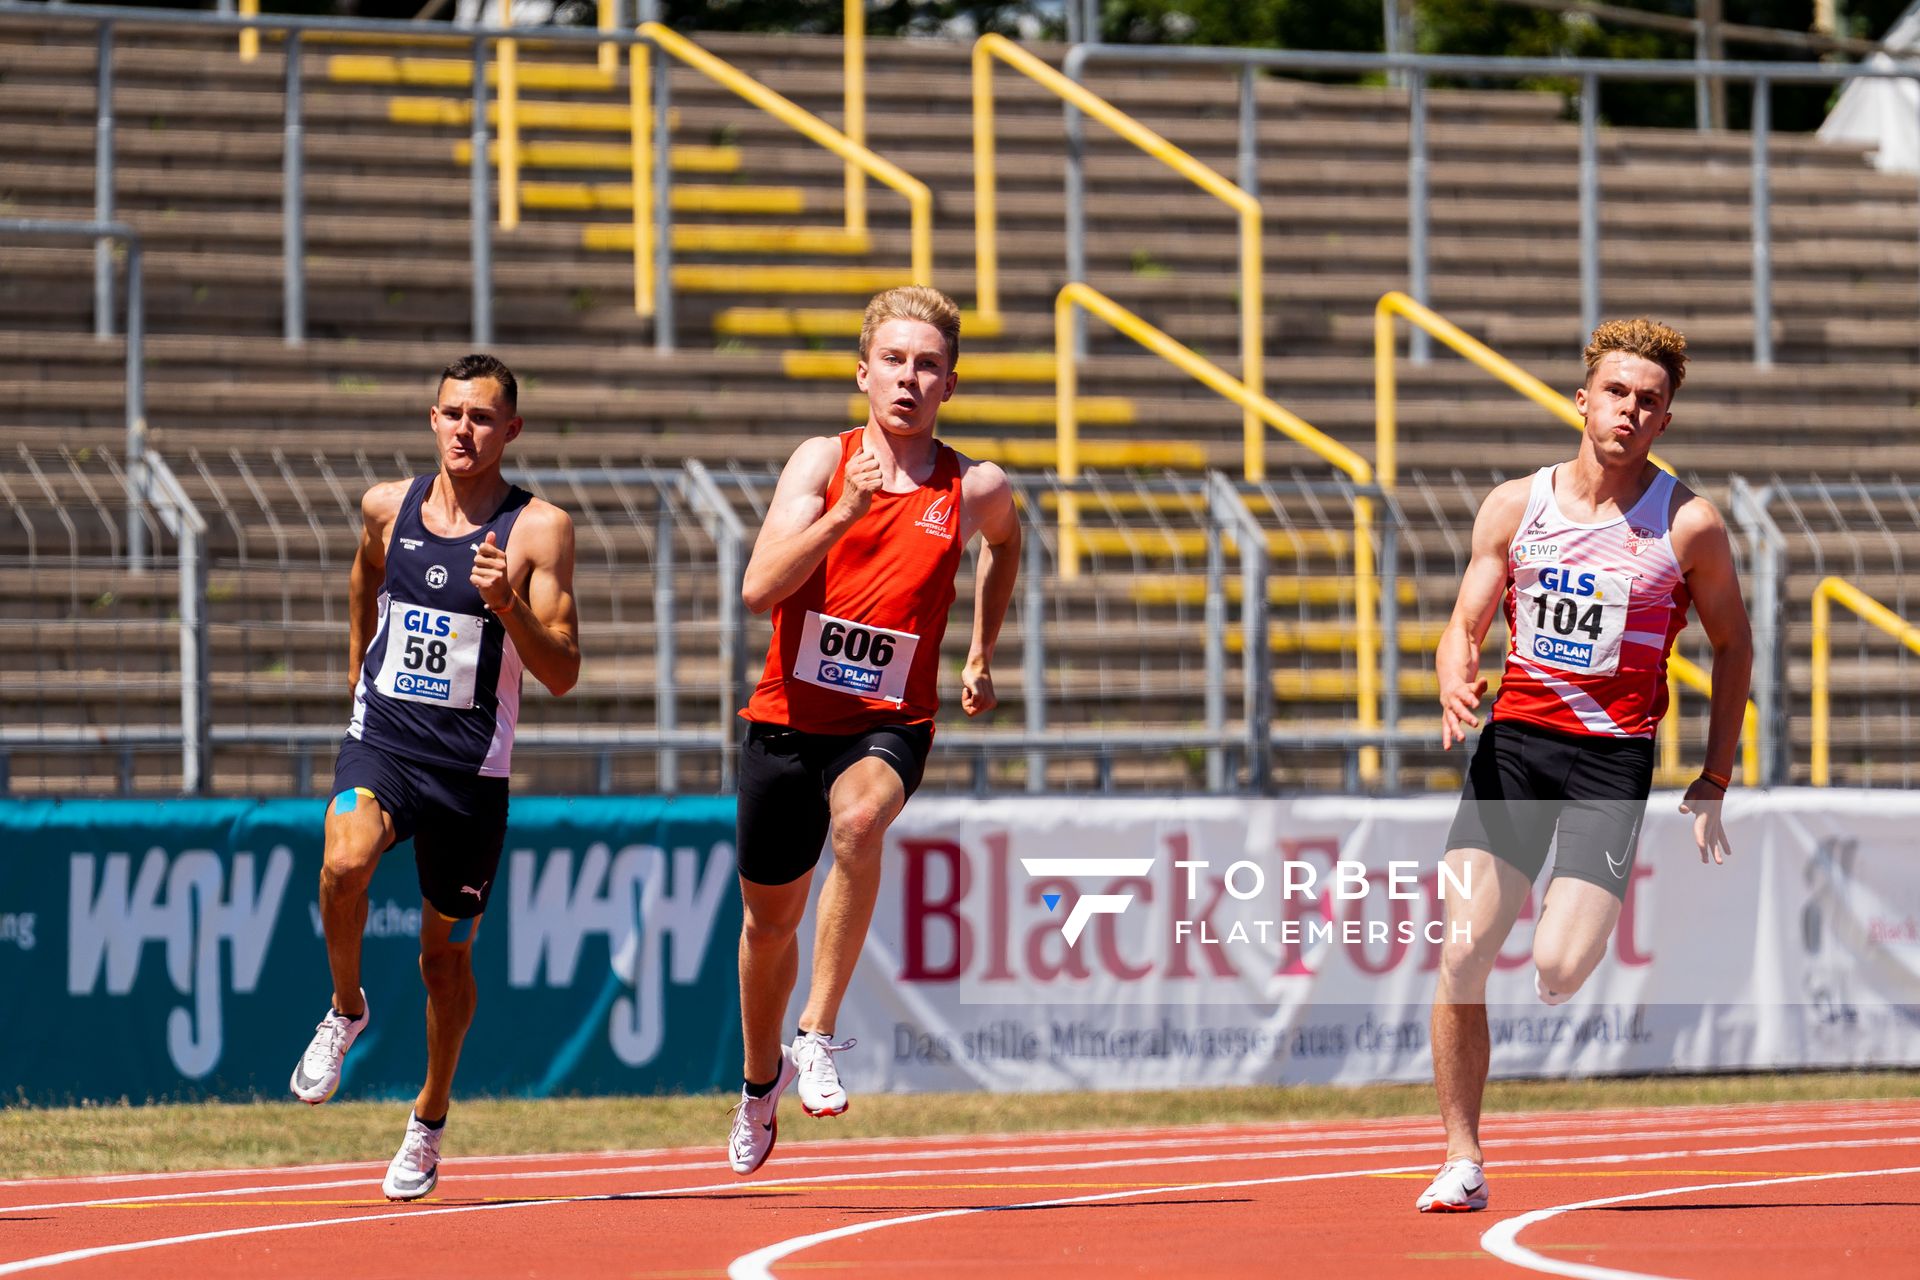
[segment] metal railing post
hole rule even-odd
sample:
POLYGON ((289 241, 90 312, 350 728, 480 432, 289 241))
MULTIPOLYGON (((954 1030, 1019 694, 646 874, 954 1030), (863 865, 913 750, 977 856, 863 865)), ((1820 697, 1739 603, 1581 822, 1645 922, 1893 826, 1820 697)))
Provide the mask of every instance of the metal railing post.
POLYGON ((1256 68, 1249 64, 1241 69, 1239 88, 1238 186, 1249 195, 1259 198, 1259 168, 1257 122, 1256 68))
POLYGON ((1271 716, 1272 694, 1271 655, 1268 626, 1266 534, 1231 481, 1218 472, 1209 473, 1210 509, 1219 525, 1230 525, 1239 550, 1243 600, 1241 609, 1243 697, 1247 751, 1247 790, 1256 794, 1271 791, 1271 716))
POLYGON ((294 347, 304 343, 306 334, 305 309, 303 140, 301 64, 301 31, 293 28, 285 33, 285 132, 283 174, 284 341, 294 347))
POLYGON ((1388 494, 1381 503, 1382 517, 1379 526, 1380 548, 1377 574, 1381 667, 1381 722, 1388 735, 1382 749, 1382 786, 1389 794, 1399 789, 1400 747, 1398 733, 1400 718, 1400 643, 1398 613, 1398 543, 1399 507, 1388 494))
MULTIPOLYGON (((656 646, 656 723, 661 730, 669 732, 678 728, 675 626, 674 565, 674 518, 667 496, 662 492, 656 520, 656 535, 653 561, 656 646)), ((663 748, 657 754, 658 783, 661 793, 671 795, 678 791, 678 755, 672 748, 663 748)))
POLYGON ((653 102, 652 106, 653 166, 652 180, 654 271, 654 333, 656 351, 669 352, 675 349, 675 305, 672 275, 671 202, 671 123, 670 63, 666 52, 656 46, 652 52, 653 102))
MULTIPOLYGON (((1024 579, 1021 618, 1023 645, 1023 696, 1026 732, 1031 737, 1044 736, 1047 726, 1045 659, 1045 593, 1043 588, 1044 548, 1038 503, 1023 500, 1021 518, 1025 520, 1022 575, 1024 579)), ((1026 761, 1026 790, 1030 793, 1044 793, 1048 782, 1045 753, 1029 750, 1026 761)))
POLYGON ((1760 737, 1761 783, 1770 786, 1785 785, 1790 773, 1789 701, 1786 683, 1787 624, 1784 604, 1786 539, 1768 510, 1773 494, 1770 486, 1755 490, 1736 474, 1729 485, 1729 513, 1745 537, 1748 554, 1748 582, 1753 642, 1753 693, 1760 737))
MULTIPOLYGON (((94 221, 104 224, 113 221, 115 200, 113 90, 113 23, 102 22, 98 31, 96 76, 95 203, 94 221)), ((112 239, 103 236, 95 242, 95 275, 94 330, 96 338, 107 338, 114 334, 114 297, 112 239)))
POLYGON ((1579 214, 1582 335, 1590 334, 1599 326, 1601 310, 1599 195, 1599 163, 1597 151, 1597 127, 1599 88, 1598 77, 1590 73, 1583 77, 1580 98, 1579 214))
MULTIPOLYGON (((1206 727, 1210 735, 1225 735, 1225 699, 1226 600, 1223 522, 1212 500, 1206 505, 1206 594, 1204 604, 1205 647, 1204 652, 1204 711, 1206 727)), ((1214 746, 1206 752, 1207 791, 1217 794, 1227 791, 1226 760, 1224 750, 1214 746)), ((1230 482, 1217 471, 1208 474, 1208 489, 1230 482)))
MULTIPOLYGON (((1085 193, 1085 133, 1083 115, 1069 102, 1062 102, 1065 133, 1066 277, 1070 283, 1086 283, 1087 267, 1085 193)), ((1087 327, 1085 317, 1077 311, 1071 316, 1073 353, 1076 360, 1084 360, 1087 355, 1087 327)))
MULTIPOLYGON (((1408 210, 1409 294, 1423 305, 1430 305, 1428 278, 1428 202, 1429 176, 1426 131, 1426 72, 1413 71, 1409 85, 1409 143, 1408 210)), ((1424 330, 1415 327, 1409 337, 1409 360, 1422 366, 1430 361, 1431 343, 1424 330)))
POLYGON ((130 501, 128 537, 129 571, 143 572, 147 546, 144 503, 146 490, 144 463, 147 423, 144 408, 144 266, 141 242, 129 229, 126 233, 127 251, 127 312, 125 365, 126 373, 125 410, 127 471, 135 489, 130 501))
POLYGON ((498 163, 499 182, 498 209, 499 226, 504 231, 517 230, 520 220, 520 135, 518 101, 517 42, 510 34, 513 25, 512 0, 499 0, 501 26, 510 33, 500 40, 496 53, 498 68, 498 163))
POLYGON ((1768 147, 1770 124, 1770 82, 1765 76, 1755 76, 1753 88, 1751 129, 1752 145, 1752 264, 1754 331, 1754 365, 1767 368, 1773 364, 1772 311, 1771 291, 1772 273, 1770 234, 1770 181, 1768 147))
POLYGON ((476 348, 485 349, 494 342, 491 226, 493 214, 491 190, 488 73, 488 47, 485 35, 474 37, 470 145, 470 201, 472 342, 476 348))
POLYGON ((204 794, 211 779, 210 708, 210 668, 206 612, 207 582, 203 525, 191 510, 180 512, 179 547, 179 598, 181 670, 182 760, 182 792, 188 794, 204 794))
POLYGON ((735 736, 735 711, 745 703, 745 615, 741 592, 744 563, 745 530, 741 520, 701 462, 690 458, 685 464, 682 491, 690 505, 699 513, 703 528, 716 547, 721 684, 719 702, 719 724, 721 791, 726 794, 734 790, 736 769, 732 743, 735 736))

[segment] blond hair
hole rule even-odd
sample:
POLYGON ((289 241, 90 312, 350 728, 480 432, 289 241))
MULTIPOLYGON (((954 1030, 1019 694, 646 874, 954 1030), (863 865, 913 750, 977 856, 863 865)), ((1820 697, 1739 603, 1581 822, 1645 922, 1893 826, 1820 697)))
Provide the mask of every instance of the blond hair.
POLYGON ((1678 392, 1684 380, 1687 358, 1685 336, 1675 329, 1652 319, 1641 317, 1629 320, 1611 320, 1602 323, 1594 330, 1583 354, 1589 382, 1602 357, 1611 352, 1622 352, 1646 359, 1661 366, 1669 376, 1669 401, 1678 392))
POLYGON ((865 309, 859 336, 859 356, 862 361, 867 359, 874 334, 880 326, 891 320, 904 319, 923 322, 932 326, 942 335, 947 352, 949 373, 957 361, 960 339, 961 318, 957 304, 945 294, 929 286, 911 285, 893 288, 874 295, 865 309))

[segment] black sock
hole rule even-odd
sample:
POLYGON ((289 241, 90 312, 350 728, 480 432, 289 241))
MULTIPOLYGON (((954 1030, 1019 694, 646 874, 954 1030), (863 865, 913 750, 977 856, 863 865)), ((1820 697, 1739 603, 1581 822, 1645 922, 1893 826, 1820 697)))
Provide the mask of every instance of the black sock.
POLYGON ((749 1096, 757 1099, 766 1097, 771 1093, 777 1080, 777 1075, 774 1080, 770 1080, 764 1083, 757 1083, 743 1079, 744 1092, 749 1096))
POLYGON ((811 1032, 802 1025, 797 1028, 797 1036, 800 1038, 815 1034, 819 1034, 826 1038, 831 1038, 829 1033, 821 1033, 811 1032))
POLYGON ((443 1129, 446 1122, 447 1116, 443 1115, 438 1121, 428 1121, 420 1117, 416 1113, 415 1118, 421 1125, 431 1131, 439 1131, 443 1129))

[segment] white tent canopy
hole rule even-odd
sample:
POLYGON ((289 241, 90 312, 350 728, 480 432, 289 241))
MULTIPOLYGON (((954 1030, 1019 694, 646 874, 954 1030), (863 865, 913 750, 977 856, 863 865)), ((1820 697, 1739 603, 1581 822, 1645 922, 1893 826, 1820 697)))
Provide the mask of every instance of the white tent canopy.
MULTIPOLYGON (((1874 163, 1883 171, 1920 173, 1920 82, 1910 79, 1871 79, 1849 81, 1818 133, 1825 141, 1862 143, 1878 148, 1874 163)), ((1881 43, 1903 55, 1920 56, 1920 0, 1916 0, 1891 27, 1881 43)), ((1869 66, 1889 67, 1897 65, 1895 59, 1885 54, 1874 54, 1866 61, 1869 66)))

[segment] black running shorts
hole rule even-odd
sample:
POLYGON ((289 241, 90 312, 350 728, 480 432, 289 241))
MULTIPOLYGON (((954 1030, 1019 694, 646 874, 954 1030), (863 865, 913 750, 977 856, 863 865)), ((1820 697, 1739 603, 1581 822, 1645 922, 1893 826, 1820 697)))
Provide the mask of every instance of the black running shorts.
POLYGON ((479 917, 487 907, 507 828, 509 780, 410 760, 348 736, 342 743, 336 765, 330 810, 352 804, 376 803, 392 819, 397 843, 413 838, 418 879, 423 899, 445 919, 459 920, 479 917))
POLYGON ((741 744, 737 806, 737 860, 740 876, 751 882, 772 886, 787 884, 810 872, 818 862, 830 825, 829 795, 835 782, 851 765, 870 755, 883 759, 898 775, 909 798, 921 783, 932 740, 931 724, 887 725, 859 733, 841 735, 805 733, 784 726, 748 721, 741 744))
POLYGON ((1553 876, 1588 880, 1621 898, 1625 895, 1653 777, 1656 750, 1652 739, 1565 734, 1531 724, 1494 720, 1483 730, 1470 762, 1460 804, 1447 839, 1447 849, 1480 849, 1489 851, 1533 880, 1538 874, 1557 835, 1553 876))

